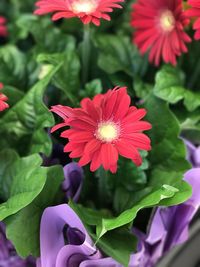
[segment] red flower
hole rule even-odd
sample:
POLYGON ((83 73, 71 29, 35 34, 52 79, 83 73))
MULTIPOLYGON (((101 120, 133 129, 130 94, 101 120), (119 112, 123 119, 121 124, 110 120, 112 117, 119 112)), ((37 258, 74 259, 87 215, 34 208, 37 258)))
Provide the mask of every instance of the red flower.
POLYGON ((188 25, 189 21, 182 9, 182 0, 138 0, 137 3, 133 4, 133 8, 131 25, 136 28, 135 34, 133 40, 133 41, 138 47, 142 55, 149 50, 150 51, 149 58, 150 62, 154 62, 155 65, 159 65, 161 58, 167 63, 171 63, 176 66, 176 56, 180 56, 184 52, 188 52, 187 48, 185 44, 186 43, 191 41, 190 37, 184 32, 184 27, 188 25))
POLYGON ((64 122, 55 126, 52 130, 53 131, 65 126, 69 126, 72 128, 62 132, 61 137, 68 138, 69 142, 64 149, 65 152, 70 152, 70 158, 80 158, 79 164, 83 166, 91 162, 90 169, 92 171, 96 171, 102 164, 105 170, 109 170, 114 173, 116 172, 117 168, 118 155, 131 159, 137 166, 141 165, 142 159, 137 149, 146 150, 151 150, 150 140, 142 131, 151 129, 151 124, 141 120, 146 114, 146 109, 138 109, 133 106, 130 107, 131 100, 127 93, 126 88, 116 88, 110 90, 104 95, 100 94, 95 96, 93 100, 86 98, 81 101, 81 108, 72 108, 60 105, 51 107, 53 112, 54 112, 63 118, 64 122))
POLYGON ((7 27, 6 26, 6 19, 4 17, 0 16, 0 36, 5 37, 8 35, 7 27))
POLYGON ((195 40, 199 40, 200 38, 200 0, 189 0, 188 3, 188 4, 192 6, 192 8, 186 11, 186 15, 189 17, 197 17, 197 19, 194 24, 193 29, 197 31, 196 32, 194 36, 195 40))
MULTIPOLYGON (((4 94, 0 93, 0 111, 2 111, 8 108, 9 106, 5 101, 9 100, 8 99, 4 94)), ((3 85, 1 82, 0 85, 0 91, 3 87, 3 85)))
POLYGON ((100 25, 100 19, 110 20, 110 16, 107 13, 113 12, 113 8, 121 8, 120 3, 125 1, 123 0, 40 0, 35 4, 38 8, 34 13, 38 15, 41 15, 49 13, 56 13, 52 16, 52 20, 57 20, 61 18, 68 18, 77 17, 81 19, 84 24, 92 23, 98 26, 100 25))

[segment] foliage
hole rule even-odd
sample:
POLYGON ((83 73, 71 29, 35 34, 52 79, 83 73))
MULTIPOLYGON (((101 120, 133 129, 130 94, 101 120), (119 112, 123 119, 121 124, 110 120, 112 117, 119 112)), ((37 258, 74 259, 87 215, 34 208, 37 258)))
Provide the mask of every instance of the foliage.
MULTIPOLYGON (((111 256, 125 266, 128 264, 129 255, 136 247, 136 238, 129 231, 142 209, 180 204, 191 196, 191 188, 183 179, 184 173, 191 167, 186 160, 186 148, 180 136, 183 135, 198 144, 200 143, 200 101, 198 72, 187 74, 194 68, 199 48, 195 45, 191 52, 187 67, 182 58, 176 68, 166 64, 157 69, 149 64, 146 55, 141 56, 131 40, 132 31, 128 21, 132 0, 125 4, 124 10, 114 13, 112 22, 103 22, 101 27, 91 27, 89 40, 90 52, 87 63, 89 71, 86 81, 83 77, 84 44, 82 40, 83 26, 75 19, 53 23, 48 16, 37 17, 32 14, 35 0, 1 0, 0 12, 7 17, 9 26, 9 37, 0 44, 0 82, 4 83, 4 93, 8 96, 10 108, 0 114, 0 220, 4 220, 7 226, 7 236, 14 244, 20 256, 25 257, 29 255, 39 256, 39 230, 41 215, 46 207, 64 202, 61 187, 63 172, 61 166, 45 167, 41 166, 45 157, 51 155, 53 145, 62 144, 63 140, 56 134, 50 135, 50 129, 54 124, 53 115, 49 111, 50 105, 59 104, 77 107, 84 97, 93 97, 97 94, 103 93, 117 85, 127 86, 134 105, 146 108, 148 112, 146 118, 153 126, 149 134, 152 141, 152 150, 148 153, 141 153, 143 160, 142 166, 138 168, 129 160, 120 158, 118 173, 113 175, 101 169, 94 173, 89 172, 86 166, 84 184, 79 204, 70 202, 71 207, 77 212, 93 238, 106 255, 111 256), (114 248, 113 243, 117 244, 114 248)), ((67 153, 65 161, 69 161, 67 153)))

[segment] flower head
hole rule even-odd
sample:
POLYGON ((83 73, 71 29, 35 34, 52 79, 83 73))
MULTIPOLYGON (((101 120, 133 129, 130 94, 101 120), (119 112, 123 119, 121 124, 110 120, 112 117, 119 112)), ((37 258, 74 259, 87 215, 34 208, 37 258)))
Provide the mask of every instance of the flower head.
POLYGON ((183 52, 187 52, 187 48, 185 44, 191 41, 190 37, 184 32, 184 27, 188 25, 189 21, 183 11, 182 6, 182 0, 176 0, 172 1, 166 0, 159 1, 161 0, 138 0, 133 6, 132 19, 131 24, 136 30, 134 36, 133 41, 138 47, 142 55, 143 54, 148 51, 150 51, 149 58, 150 62, 154 62, 155 65, 159 65, 162 58, 166 63, 170 63, 176 66, 176 57, 181 55, 183 52))
POLYGON ((130 159, 138 166, 142 164, 142 159, 138 151, 139 149, 144 150, 151 150, 150 140, 142 131, 151 129, 151 124, 148 122, 140 120, 146 115, 146 109, 138 109, 134 106, 130 106, 131 100, 127 93, 126 88, 114 88, 113 90, 109 90, 106 94, 100 94, 95 96, 93 100, 86 98, 81 101, 81 108, 72 108, 65 106, 58 105, 52 107, 52 111, 54 112, 63 118, 64 122, 53 127, 52 132, 64 126, 69 126, 72 128, 62 132, 61 137, 66 138, 70 141, 64 148, 64 152, 71 152, 69 156, 72 158, 80 158, 79 164, 83 166, 91 162, 90 169, 92 171, 96 171, 102 164, 105 170, 109 170, 114 173, 117 169, 117 163, 119 155, 130 159))
POLYGON ((57 20, 61 18, 68 18, 77 17, 81 19, 84 24, 92 23, 98 26, 100 25, 100 19, 110 20, 110 16, 107 13, 113 12, 113 8, 121 8, 121 5, 118 3, 124 2, 124 0, 40 0, 35 3, 38 8, 34 13, 37 15, 41 15, 49 13, 54 13, 51 20, 57 20))
POLYGON ((6 37, 8 34, 6 23, 6 19, 2 16, 0 16, 0 37, 6 37))
MULTIPOLYGON (((2 111, 8 108, 9 106, 6 102, 8 99, 4 94, 0 93, 0 111, 2 111)), ((1 82, 0 85, 0 91, 3 87, 3 85, 1 82)))
POLYGON ((193 27, 194 30, 196 30, 196 32, 194 36, 195 39, 198 40, 200 39, 200 0, 189 0, 188 3, 188 4, 192 6, 191 7, 190 9, 186 11, 186 15, 189 17, 196 17, 197 19, 194 24, 193 27))

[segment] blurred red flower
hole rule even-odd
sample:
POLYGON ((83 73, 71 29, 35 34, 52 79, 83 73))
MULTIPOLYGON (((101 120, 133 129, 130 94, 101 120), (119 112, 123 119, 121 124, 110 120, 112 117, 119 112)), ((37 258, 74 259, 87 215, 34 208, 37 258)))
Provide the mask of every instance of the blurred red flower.
POLYGON ((84 24, 92 23, 98 26, 100 25, 100 19, 110 20, 110 16, 107 13, 113 12, 113 8, 122 8, 119 3, 124 2, 124 0, 40 0, 35 3, 38 8, 33 14, 40 15, 50 13, 54 13, 51 20, 57 20, 61 18, 68 18, 77 17, 81 19, 84 24))
POLYGON ((0 36, 2 37, 6 37, 8 34, 6 23, 6 19, 2 16, 0 16, 0 36))
POLYGON ((142 55, 143 54, 148 51, 150 51, 149 57, 149 61, 154 62, 155 66, 160 64, 161 58, 166 63, 170 63, 176 66, 176 57, 181 55, 183 52, 187 52, 188 50, 185 43, 187 43, 191 41, 190 37, 184 32, 184 27, 189 24, 189 20, 183 10, 182 0, 138 0, 133 6, 131 25, 136 29, 134 34, 133 41, 138 47, 142 55))
POLYGON ((138 109, 134 106, 130 106, 131 100, 125 87, 121 88, 116 87, 104 94, 99 94, 95 96, 93 100, 86 98, 81 101, 81 108, 72 108, 59 105, 53 106, 51 110, 63 118, 64 122, 53 127, 52 132, 62 127, 69 126, 72 128, 62 132, 61 137, 69 139, 69 143, 65 146, 64 151, 70 153, 70 158, 80 158, 79 164, 83 166, 91 162, 90 169, 92 171, 96 171, 102 164, 105 170, 109 170, 114 173, 117 171, 117 163, 119 155, 131 159, 139 167, 142 163, 142 159, 138 151, 139 149, 144 150, 151 150, 150 140, 142 131, 151 129, 151 124, 148 122, 140 120, 146 115, 146 109, 138 109))
MULTIPOLYGON (((0 111, 2 111, 8 108, 9 106, 6 102, 8 99, 4 94, 0 93, 0 111)), ((3 89, 3 85, 4 84, 0 83, 0 90, 3 89)))
POLYGON ((196 30, 196 32, 194 36, 195 39, 198 40, 200 39, 200 0, 189 0, 188 3, 190 6, 191 4, 191 8, 186 11, 186 15, 189 17, 197 17, 197 19, 194 24, 193 27, 194 30, 196 30))

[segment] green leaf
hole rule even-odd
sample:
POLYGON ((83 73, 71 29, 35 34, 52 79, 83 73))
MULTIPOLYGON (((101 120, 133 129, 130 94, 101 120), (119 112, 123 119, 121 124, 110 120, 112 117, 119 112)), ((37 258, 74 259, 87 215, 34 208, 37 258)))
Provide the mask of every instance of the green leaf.
POLYGON ((63 169, 59 166, 53 166, 45 169, 47 173, 47 180, 45 185, 42 191, 33 202, 23 209, 16 214, 10 217, 6 220, 7 230, 7 237, 11 240, 14 245, 16 249, 18 254, 22 257, 27 257, 28 255, 32 255, 36 257, 40 256, 40 244, 39 240, 40 230, 40 222, 42 214, 45 208, 56 204, 57 195, 59 191, 61 183, 63 179, 63 169))
POLYGON ((0 81, 4 83, 5 84, 9 84, 11 85, 21 87, 24 82, 23 80, 26 74, 26 68, 27 60, 24 54, 15 46, 11 44, 9 44, 0 48, 0 70, 1 68, 0 75, 0 81))
POLYGON ((169 186, 164 184, 163 186, 158 189, 151 188, 151 192, 149 193, 139 201, 130 209, 125 210, 125 211, 118 216, 114 218, 108 219, 103 218, 101 224, 97 225, 97 236, 99 240, 106 232, 117 228, 132 222, 135 218, 137 214, 141 209, 158 205, 161 201, 162 200, 173 197, 178 190, 177 188, 173 187, 167 187, 169 186))
MULTIPOLYGON (((123 266, 128 267, 129 262, 130 258, 130 254, 136 249, 137 240, 131 232, 127 230, 123 229, 117 229, 117 230, 109 232, 98 241, 97 246, 107 255, 111 257, 121 264, 123 264, 123 266)), ((95 240, 95 236, 91 236, 94 238, 95 240)))
POLYGON ((120 157, 118 163, 118 170, 116 174, 112 174, 106 171, 102 168, 99 169, 96 174, 98 179, 98 190, 97 195, 102 206, 113 206, 114 211, 118 214, 123 211, 127 209, 132 207, 137 197, 135 199, 135 193, 145 187, 147 183, 147 179, 145 171, 148 167, 148 162, 146 158, 147 154, 144 150, 142 154, 143 158, 143 163, 140 167, 136 167, 131 160, 120 157))
POLYGON ((146 83, 145 83, 138 77, 134 79, 134 90, 136 94, 136 96, 142 99, 142 100, 146 100, 153 91, 153 85, 146 83))
POLYGON ((44 52, 46 53, 51 52, 53 53, 62 51, 69 47, 75 47, 75 41, 73 36, 67 35, 60 30, 59 27, 55 27, 54 25, 48 17, 41 17, 35 15, 26 13, 28 14, 20 14, 15 23, 15 25, 11 25, 14 27, 11 34, 12 38, 16 38, 16 34, 19 39, 27 39, 30 34, 35 41, 36 42, 35 49, 38 53, 44 52))
POLYGON ((111 217, 111 215, 102 211, 95 211, 73 203, 69 203, 75 211, 81 218, 85 225, 97 225, 97 243, 107 231, 110 231, 132 222, 140 209, 150 207, 157 205, 164 199, 170 198, 174 196, 174 194, 178 192, 177 188, 165 184, 158 189, 150 188, 146 189, 146 195, 141 198, 132 208, 126 210, 117 217, 111 217))
POLYGON ((74 104, 76 103, 76 99, 75 95, 79 93, 78 92, 80 88, 80 62, 77 54, 74 48, 71 48, 62 53, 52 54, 41 54, 37 57, 39 62, 48 63, 53 65, 58 64, 62 61, 62 66, 55 76, 53 80, 54 85, 63 91, 68 99, 74 104))
POLYGON ((154 89, 154 94, 158 97, 172 104, 174 104, 180 101, 181 100, 185 101, 184 102, 185 107, 190 111, 192 111, 196 109, 200 106, 200 93, 193 92, 183 87, 183 76, 180 70, 168 65, 166 65, 157 73, 156 77, 156 81, 154 89))
POLYGON ((184 172, 190 168, 190 164, 186 161, 186 148, 181 138, 179 138, 180 134, 180 126, 177 119, 174 115, 169 109, 168 105, 163 101, 155 97, 151 96, 148 100, 144 105, 148 112, 146 118, 146 120, 150 121, 152 125, 152 129, 148 133, 152 142, 152 149, 149 154, 150 167, 149 182, 150 186, 158 186, 163 184, 163 182, 167 184, 173 185, 181 180, 183 177, 184 172))
POLYGON ((0 154, 0 178, 1 194, 1 198, 4 202, 0 206, 0 221, 13 214, 14 214, 31 203, 36 196, 40 193, 45 183, 46 179, 46 172, 44 168, 40 167, 42 160, 40 156, 35 154, 24 158, 20 158, 13 150, 3 150, 0 154))
POLYGON ((159 206, 171 206, 180 204, 187 200, 192 194, 192 187, 186 182, 182 180, 182 181, 179 182, 175 184, 175 186, 178 190, 178 191, 174 196, 174 197, 167 199, 165 199, 159 203, 159 206))
POLYGON ((197 109, 192 112, 186 110, 183 106, 179 105, 177 106, 171 106, 171 108, 178 119, 180 123, 181 130, 181 134, 184 138, 189 140, 193 143, 196 144, 200 144, 200 108, 197 109))
POLYGON ((20 154, 25 155, 32 153, 42 152, 48 155, 51 151, 51 141, 48 135, 44 129, 46 127, 50 127, 54 124, 54 120, 52 115, 44 104, 43 101, 43 95, 47 86, 54 75, 57 72, 61 65, 59 65, 51 71, 45 78, 40 81, 18 102, 14 106, 10 108, 0 120, 0 134, 5 137, 0 139, 1 148, 8 147, 12 148, 16 148, 20 154))
POLYGON ((82 98, 87 97, 93 98, 96 95, 102 93, 103 89, 101 80, 99 79, 95 79, 90 82, 86 84, 84 90, 82 90, 80 91, 80 95, 82 98))
POLYGON ((100 53, 98 61, 99 67, 103 69, 107 73, 112 74, 119 71, 125 71, 128 75, 132 76, 139 73, 143 74, 146 70, 147 64, 144 64, 144 59, 142 59, 137 50, 135 46, 133 46, 129 38, 121 36, 113 35, 102 35, 104 34, 95 36, 95 43, 100 51, 100 53))
POLYGON ((75 203, 71 200, 69 202, 70 207, 77 213, 82 220, 83 222, 86 226, 88 225, 93 226, 99 224, 101 221, 102 217, 108 218, 111 217, 111 216, 108 211, 109 210, 97 210, 85 207, 83 205, 75 203))

